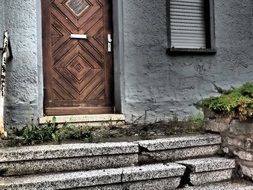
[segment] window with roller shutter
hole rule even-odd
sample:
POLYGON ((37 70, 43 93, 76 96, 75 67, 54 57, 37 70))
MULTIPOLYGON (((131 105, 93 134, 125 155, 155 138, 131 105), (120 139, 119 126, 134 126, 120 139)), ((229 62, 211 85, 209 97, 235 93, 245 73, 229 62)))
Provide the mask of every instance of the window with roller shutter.
POLYGON ((214 23, 214 0, 168 0, 168 8, 169 44, 170 47, 169 50, 170 53, 183 52, 210 53, 215 53, 215 46, 214 23))

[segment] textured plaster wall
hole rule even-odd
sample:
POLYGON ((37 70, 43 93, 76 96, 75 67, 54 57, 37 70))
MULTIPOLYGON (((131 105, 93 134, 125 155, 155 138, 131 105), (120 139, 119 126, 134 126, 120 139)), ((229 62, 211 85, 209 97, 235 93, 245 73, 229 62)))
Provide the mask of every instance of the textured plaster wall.
POLYGON ((0 48, 2 45, 2 34, 5 29, 5 21, 4 6, 4 1, 6 0, 0 0, 0 36, 1 34, 0 41, 0 48))
POLYGON ((36 0, 5 0, 5 10, 6 8, 5 17, 6 28, 10 32, 12 47, 14 58, 12 62, 7 65, 7 87, 6 110, 6 120, 8 125, 20 125, 29 122, 34 118, 37 118, 40 112, 39 107, 39 92, 38 88, 39 82, 39 77, 38 67, 39 63, 38 54, 38 38, 37 7, 36 0))
POLYGON ((170 56, 166 54, 167 44, 166 9, 166 0, 127 0, 123 1, 124 19, 124 72, 125 90, 124 94, 125 98, 123 112, 128 116, 128 120, 132 121, 141 116, 150 121, 156 119, 168 119, 175 115, 181 118, 198 113, 198 111, 193 104, 202 99, 217 94, 213 84, 226 88, 239 85, 247 81, 253 81, 253 42, 252 35, 253 29, 252 0, 215 0, 216 32, 217 55, 195 56, 170 56))

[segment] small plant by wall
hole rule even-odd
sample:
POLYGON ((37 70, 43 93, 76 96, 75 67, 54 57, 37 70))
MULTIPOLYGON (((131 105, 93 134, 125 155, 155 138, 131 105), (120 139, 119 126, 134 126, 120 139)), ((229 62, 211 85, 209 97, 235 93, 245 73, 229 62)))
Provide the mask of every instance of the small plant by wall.
POLYGON ((223 117, 224 116, 230 116, 234 118, 239 118, 241 121, 246 120, 253 117, 253 83, 247 83, 242 86, 238 88, 234 88, 230 90, 226 91, 226 90, 219 89, 219 92, 222 94, 218 97, 214 97, 208 98, 198 103, 198 105, 204 109, 204 111, 210 111, 214 113, 215 115, 223 117))
POLYGON ((70 125, 66 123, 62 125, 61 126, 56 123, 56 119, 54 117, 53 120, 44 125, 39 126, 34 124, 30 124, 25 127, 21 130, 19 130, 15 131, 15 135, 21 138, 19 139, 22 139, 21 144, 22 145, 33 145, 47 143, 55 143, 59 144, 63 142, 63 141, 74 140, 82 141, 87 142, 91 142, 92 138, 91 132, 86 128, 80 126, 78 127, 74 125, 70 125))

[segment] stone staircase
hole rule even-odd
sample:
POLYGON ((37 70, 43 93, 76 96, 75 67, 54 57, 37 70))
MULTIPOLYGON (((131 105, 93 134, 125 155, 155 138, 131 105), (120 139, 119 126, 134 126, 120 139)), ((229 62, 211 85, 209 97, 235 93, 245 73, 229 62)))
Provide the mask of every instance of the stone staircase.
POLYGON ((181 188, 186 190, 197 189, 208 189, 212 190, 217 189, 221 190, 224 189, 238 190, 243 189, 253 189, 253 184, 233 181, 235 179, 236 165, 235 160, 219 157, 221 140, 221 136, 208 134, 206 135, 197 135, 150 140, 131 142, 105 143, 95 144, 74 144, 52 145, 12 148, 0 148, 0 190, 61 190, 65 189, 92 190, 165 190, 181 188))

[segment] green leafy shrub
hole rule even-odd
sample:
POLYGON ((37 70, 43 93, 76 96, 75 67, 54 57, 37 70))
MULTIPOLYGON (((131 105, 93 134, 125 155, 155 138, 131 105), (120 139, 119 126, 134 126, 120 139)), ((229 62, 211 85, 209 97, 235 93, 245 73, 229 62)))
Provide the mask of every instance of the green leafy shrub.
POLYGON ((237 117, 241 120, 245 120, 252 117, 253 115, 253 83, 247 83, 242 86, 238 88, 234 88, 228 91, 223 91, 226 92, 220 95, 222 96, 216 97, 212 97, 204 100, 199 103, 199 104, 202 108, 206 108, 212 111, 217 114, 231 115, 235 117, 237 117))
POLYGON ((49 122, 45 125, 41 126, 38 126, 34 124, 30 124, 28 125, 24 128, 19 133, 24 139, 24 140, 23 144, 30 145, 40 144, 42 143, 49 142, 53 140, 53 138, 52 134, 54 134, 57 130, 57 126, 55 123, 55 121, 51 122, 49 122))

